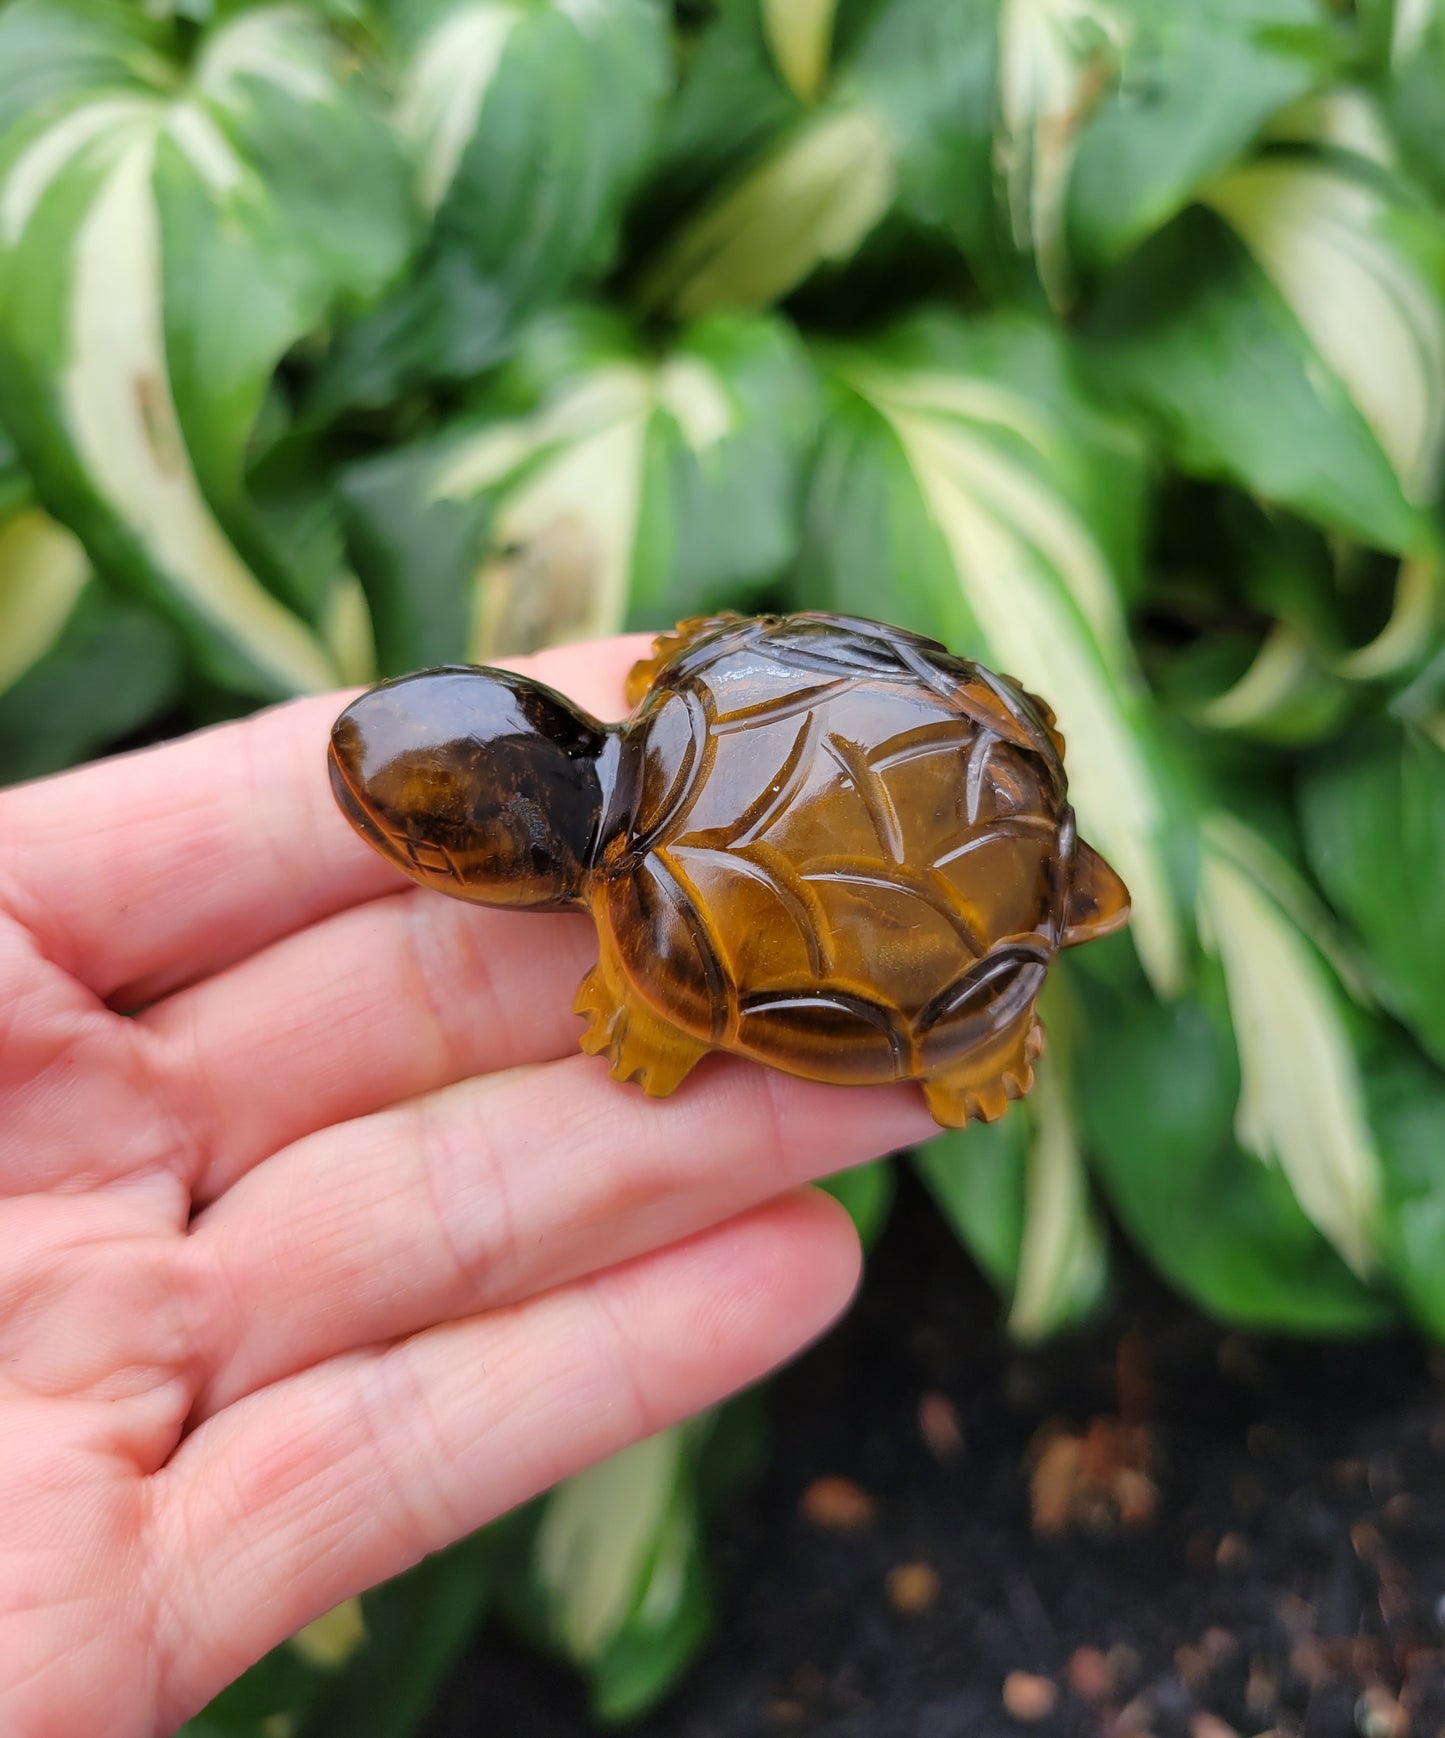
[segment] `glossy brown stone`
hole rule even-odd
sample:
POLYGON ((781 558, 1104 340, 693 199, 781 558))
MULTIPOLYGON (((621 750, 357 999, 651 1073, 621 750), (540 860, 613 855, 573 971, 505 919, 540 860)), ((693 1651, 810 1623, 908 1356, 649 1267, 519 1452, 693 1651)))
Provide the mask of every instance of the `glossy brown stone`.
POLYGON ((1116 930, 1128 920, 1128 895, 1115 873, 1076 834, 1052 713, 1013 683, 902 630, 848 617, 798 616, 691 620, 661 639, 629 679, 630 719, 606 727, 539 683, 472 667, 427 672, 379 686, 346 709, 334 728, 329 761, 338 802, 362 836, 423 885, 490 905, 590 909, 599 930, 599 962, 580 986, 576 1007, 590 1022, 581 1044, 655 1096, 671 1093, 706 1052, 721 1048, 815 1080, 861 1084, 916 1078, 941 1125, 993 1119, 1028 1088, 1043 1038, 1034 1005, 1056 951, 1116 930))

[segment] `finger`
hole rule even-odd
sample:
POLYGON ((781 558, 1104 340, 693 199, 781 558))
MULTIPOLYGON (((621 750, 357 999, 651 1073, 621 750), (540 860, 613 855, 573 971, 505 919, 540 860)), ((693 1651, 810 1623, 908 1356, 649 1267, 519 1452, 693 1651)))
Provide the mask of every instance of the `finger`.
POLYGON ((133 1022, 148 1042, 153 1073, 191 1132, 197 1168, 190 1182, 198 1205, 216 1198, 251 1166, 303 1136, 475 1075, 560 1057, 576 1051, 583 1024, 571 1010, 576 988, 596 953, 595 931, 585 916, 487 911, 418 888, 347 910, 283 939, 227 970, 160 1002, 133 1022))
POLYGON ((612 1081, 597 1059, 580 1057, 481 1080, 310 1139, 259 1166, 196 1221, 192 1251, 220 1294, 240 1301, 228 1333, 211 1351, 213 1376, 197 1402, 197 1416, 206 1416, 243 1394, 324 1358, 457 1316, 517 1300, 694 1233, 799 1185, 918 1139, 932 1127, 915 1087, 826 1088, 724 1057, 706 1065, 673 1098, 655 1102, 612 1081))
MULTIPOLYGON (((330 790, 325 757, 331 725, 347 696, 329 695, 302 700, 162 746, 0 793, 0 836, 5 840, 6 874, 0 901, 35 933, 48 954, 113 1005, 132 1008, 205 975, 318 918, 403 884, 402 877, 359 839, 339 813, 330 790)), ((608 718, 622 715, 622 678, 646 641, 635 637, 549 651, 513 664, 561 689, 587 709, 608 718)))
POLYGON ((596 1460, 696 1412, 759 1377, 815 1337, 845 1307, 857 1278, 857 1242, 841 1210, 823 1197, 781 1202, 683 1244, 509 1310, 436 1328, 401 1343, 324 1364, 232 1407, 189 1437, 155 1481, 155 1537, 169 1597, 158 1605, 164 1718, 173 1724, 190 1715, 246 1665, 339 1600, 391 1575, 596 1460))

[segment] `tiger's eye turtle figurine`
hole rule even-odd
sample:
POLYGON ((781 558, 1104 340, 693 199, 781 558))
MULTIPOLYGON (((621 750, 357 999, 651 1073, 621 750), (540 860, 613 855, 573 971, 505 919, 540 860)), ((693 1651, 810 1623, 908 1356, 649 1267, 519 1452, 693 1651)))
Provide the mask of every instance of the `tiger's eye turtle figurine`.
POLYGON ((694 618, 659 639, 628 679, 629 720, 606 727, 542 684, 507 672, 464 667, 423 672, 378 686, 345 709, 333 729, 329 767, 339 805, 365 839, 422 885, 496 907, 590 910, 601 950, 575 1001, 590 1023, 581 1044, 652 1095, 669 1095, 709 1049, 725 1050, 813 1080, 861 1084, 917 1079, 940 1125, 994 1119, 1030 1088, 1043 1037, 1034 1006, 1056 951, 1112 932, 1128 921, 1129 897, 1117 874, 1076 833, 1053 713, 1017 685, 912 633, 853 617, 802 615, 694 618))

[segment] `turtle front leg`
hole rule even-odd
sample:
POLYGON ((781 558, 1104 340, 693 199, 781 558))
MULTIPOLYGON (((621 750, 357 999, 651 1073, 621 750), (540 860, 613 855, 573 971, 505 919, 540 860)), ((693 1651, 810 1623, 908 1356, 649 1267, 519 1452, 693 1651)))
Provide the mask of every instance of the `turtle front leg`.
POLYGON ((589 1054, 605 1053, 610 1063, 612 1077, 620 1081, 636 1081, 649 1097, 670 1096, 709 1048, 667 1021, 640 998, 622 974, 612 948, 604 936, 598 965, 581 981, 573 1011, 590 1019, 581 1041, 581 1048, 589 1054))
POLYGON ((650 655, 632 666, 625 683, 625 698, 629 708, 636 707, 653 685, 663 669, 693 642, 705 634, 744 619, 735 612, 724 612, 713 616, 688 618, 678 623, 676 627, 655 637, 650 655))
POLYGON ((1031 1090, 1034 1078, 1033 1064, 1044 1048, 1044 1028, 1031 1010, 1017 1028, 958 1063, 929 1072, 921 1081, 926 1103, 937 1124, 946 1128, 961 1128, 971 1121, 994 1122, 1004 1114, 1010 1101, 1024 1097, 1031 1090))

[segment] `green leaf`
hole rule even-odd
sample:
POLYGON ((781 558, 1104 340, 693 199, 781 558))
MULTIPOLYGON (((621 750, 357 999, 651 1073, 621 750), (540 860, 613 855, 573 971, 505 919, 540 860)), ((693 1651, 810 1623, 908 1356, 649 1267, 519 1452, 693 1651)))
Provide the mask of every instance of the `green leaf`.
POLYGON ((0 425, 0 522, 7 520, 31 502, 32 494, 31 484, 12 441, 2 425, 0 425))
POLYGON ((1381 728, 1340 741, 1305 772, 1300 789, 1301 821, 1310 865, 1332 902, 1369 946, 1370 977, 1383 1002, 1410 1027, 1438 1060, 1445 1062, 1445 798, 1445 747, 1414 729, 1381 728))
POLYGON ((1043 326, 1015 318, 967 324, 941 317, 916 320, 873 349, 839 352, 824 358, 837 388, 814 478, 805 531, 804 574, 811 603, 866 615, 885 614, 1021 680, 1053 707, 1069 746, 1070 789, 1084 835, 1115 865, 1134 895, 1134 937, 1156 983, 1172 989, 1182 981, 1184 940, 1171 854, 1171 798, 1125 628, 1121 593, 1135 557, 1140 476, 1137 450, 1094 413, 1076 385, 1061 341, 1043 326))
POLYGON ((1445 197, 1445 132, 1439 120, 1445 109, 1445 8, 1436 0, 1378 0, 1362 7, 1369 21, 1380 27, 1383 98, 1395 137, 1399 140, 1413 170, 1430 185, 1437 198, 1445 197))
POLYGON ((665 13, 658 0, 548 0, 527 6, 515 0, 456 0, 452 5, 389 0, 389 10, 407 47, 394 121, 411 148, 416 196, 433 224, 429 249, 418 271, 382 308, 344 335, 316 391, 318 412, 353 403, 378 404, 415 381, 474 376, 505 355, 519 318, 554 301, 570 285, 597 280, 614 262, 623 208, 649 157, 671 76, 665 13))
POLYGON ((996 1289, 1006 1298, 1011 1296, 1016 1283, 1024 1230, 1030 1126, 1026 1115, 1013 1109, 997 1122, 941 1132, 915 1151, 911 1162, 953 1231, 996 1289))
POLYGON ((367 1738, 407 1738, 420 1727, 442 1682, 475 1631, 493 1591, 487 1535, 478 1534, 430 1558, 402 1576, 361 1597, 366 1639, 316 1689, 292 1738, 349 1738, 364 1732, 367 1738))
POLYGON ((1367 1079, 1373 1125, 1383 1161, 1385 1185, 1382 1248, 1393 1281, 1419 1326, 1435 1340, 1445 1337, 1445 1272, 1439 1254, 1445 1243, 1445 1077, 1402 1043, 1393 1043, 1373 1053, 1367 1079))
MULTIPOLYGON (((47 507, 76 531, 97 561, 174 615, 212 678, 258 696, 332 684, 337 669, 313 627, 326 605, 330 575, 307 571, 267 532, 244 487, 247 440, 281 355, 340 306, 373 296, 400 264, 411 235, 399 151, 360 93, 342 82, 336 49, 304 11, 264 8, 242 13, 207 37, 187 75, 158 61, 141 11, 127 8, 135 34, 129 61, 145 73, 66 92, 16 122, 0 142, 0 408, 47 507)), ((0 109, 15 98, 16 47, 25 48, 36 7, 24 0, 0 12, 0 109)), ((67 8, 75 29, 109 45, 120 25, 113 9, 67 8)))
POLYGON ((127 0, 10 0, 0 38, 5 54, 0 61, 0 135, 37 112, 58 109, 78 97, 104 87, 149 90, 163 87, 175 77, 169 54, 173 38, 163 23, 127 0))
POLYGON ((1106 289, 1091 330, 1099 377, 1135 401, 1156 421, 1180 467, 1199 476, 1228 478, 1262 497, 1378 547, 1404 552, 1429 550, 1437 539, 1425 509, 1438 485, 1445 412, 1445 244, 1434 225, 1357 159, 1266 156, 1215 180, 1201 195, 1210 210, 1193 210, 1146 246, 1106 289))
POLYGON ((493 1591, 492 1535, 484 1531, 428 1558, 413 1569, 335 1610, 276 1648, 234 1682, 182 1729, 181 1738, 294 1738, 410 1738, 422 1725, 440 1684, 474 1632, 493 1591))
POLYGON ((1388 570, 1388 561, 1334 542, 1290 515, 1266 511, 1241 497, 1230 497, 1208 526, 1171 527, 1172 563, 1179 567, 1160 588, 1158 604, 1167 609, 1170 597, 1187 619, 1192 638, 1180 652, 1155 657, 1168 701, 1199 725, 1275 744, 1309 743, 1327 738, 1360 703, 1355 679, 1418 656, 1419 611, 1407 587, 1401 590, 1402 609, 1379 629, 1376 580, 1388 570), (1363 610, 1369 643, 1351 649, 1346 617, 1363 610))
POLYGON ((1244 1152, 1233 1135, 1241 1076, 1221 981, 1209 976, 1198 993, 1159 1006, 1135 986, 1111 991, 1082 974, 1087 1017, 1081 1024, 1078 1090, 1091 1161, 1115 1214, 1136 1246, 1172 1284, 1220 1320, 1262 1331, 1361 1334, 1389 1321, 1388 1306, 1357 1278, 1300 1207, 1283 1170, 1244 1152))
POLYGON ((628 620, 657 627, 724 602, 741 602, 781 574, 796 549, 800 476, 815 417, 811 377, 788 328, 770 321, 717 318, 683 334, 666 356, 653 360, 616 328, 574 315, 541 322, 490 399, 491 413, 464 420, 434 439, 357 465, 343 477, 353 559, 371 601, 382 665, 389 672, 465 655, 478 661, 616 631, 628 620))
POLYGON ((942 1133, 914 1154, 915 1167, 955 1232, 1010 1304, 1007 1330, 1022 1342, 1043 1340, 1088 1317, 1102 1301, 1108 1278, 1107 1246, 1090 1198, 1069 1077, 1073 1012, 1058 981, 1050 983, 1045 1018, 1050 1041, 1029 1098, 1013 1106, 998 1123, 942 1133))

